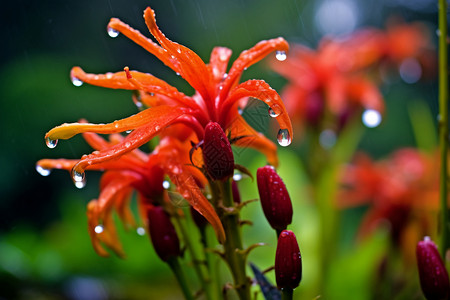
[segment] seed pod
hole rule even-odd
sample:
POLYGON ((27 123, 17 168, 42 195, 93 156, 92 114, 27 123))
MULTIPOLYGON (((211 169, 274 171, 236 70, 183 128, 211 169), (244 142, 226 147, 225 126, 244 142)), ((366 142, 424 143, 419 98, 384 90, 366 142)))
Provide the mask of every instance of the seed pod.
POLYGON ((156 252, 161 259, 166 262, 172 257, 180 256, 181 253, 179 240, 177 234, 168 214, 164 210, 161 206, 151 206, 147 211, 148 227, 152 243, 156 252))
POLYGON ((278 241, 276 252, 275 263, 275 273, 277 285, 279 289, 286 288, 294 289, 298 286, 301 280, 302 274, 302 263, 300 250, 295 235, 292 231, 288 230, 283 230, 279 236, 278 241))
POLYGON ((285 185, 284 183, 273 167, 268 166, 257 169, 257 181, 261 204, 266 218, 271 226, 273 228, 280 231, 286 229, 287 225, 291 224, 293 212, 291 200, 285 185))
POLYGON ((429 237, 425 237, 424 240, 419 242, 416 249, 417 260, 420 282, 423 293, 428 300, 438 300, 447 299, 449 292, 449 277, 443 261, 439 254, 437 247, 429 237))
POLYGON ((213 180, 223 180, 233 175, 234 169, 234 158, 230 143, 227 138, 223 130, 219 124, 215 122, 211 122, 206 125, 204 136, 204 142, 202 146, 202 153, 205 166, 208 173, 213 180))

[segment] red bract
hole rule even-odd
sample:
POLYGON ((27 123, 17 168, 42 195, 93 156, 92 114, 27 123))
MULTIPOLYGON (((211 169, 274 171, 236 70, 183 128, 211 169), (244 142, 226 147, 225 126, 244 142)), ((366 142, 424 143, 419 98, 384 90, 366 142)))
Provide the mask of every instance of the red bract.
POLYGON ((208 174, 214 180, 220 180, 228 178, 233 175, 234 169, 234 158, 230 143, 228 140, 219 124, 215 122, 209 122, 205 128, 204 141, 202 147, 203 160, 208 174))
POLYGON ((279 289, 288 288, 295 289, 299 284, 302 277, 302 262, 300 250, 294 233, 289 230, 283 230, 279 236, 278 241, 275 259, 275 272, 276 282, 279 289))
POLYGON ((178 236, 168 214, 164 210, 161 206, 150 206, 147 210, 147 216, 149 232, 151 240, 155 250, 158 255, 163 261, 167 261, 171 258, 175 257, 180 256, 181 252, 178 236))
POLYGON ((290 197, 283 181, 272 166, 268 166, 257 169, 257 181, 261 204, 265 215, 272 228, 280 231, 286 229, 287 225, 291 224, 293 211, 290 197))
POLYGON ((428 300, 440 300, 447 299, 450 287, 448 274, 443 261, 439 254, 438 250, 436 246, 429 237, 425 237, 425 239, 417 244, 416 253, 420 282, 423 293, 428 300))

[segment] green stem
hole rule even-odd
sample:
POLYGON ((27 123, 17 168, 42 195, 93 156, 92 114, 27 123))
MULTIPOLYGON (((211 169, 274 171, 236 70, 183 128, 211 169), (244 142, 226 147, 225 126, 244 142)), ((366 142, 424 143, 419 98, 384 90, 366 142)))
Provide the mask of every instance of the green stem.
POLYGON ((188 251, 189 251, 192 259, 195 272, 200 281, 202 288, 206 295, 206 299, 217 299, 212 289, 211 280, 208 270, 205 269, 203 264, 202 264, 200 259, 195 248, 192 243, 191 239, 191 235, 186 231, 186 226, 182 223, 178 214, 175 214, 174 218, 177 225, 183 237, 184 242, 188 251))
POLYGON ((231 189, 231 180, 221 181, 214 182, 219 186, 220 195, 214 195, 220 197, 220 201, 216 202, 223 206, 219 212, 226 235, 226 240, 223 246, 225 251, 224 256, 227 263, 231 271, 234 281, 234 286, 240 300, 247 300, 251 299, 250 294, 250 281, 246 274, 246 255, 243 250, 243 248, 239 216, 239 212, 236 208, 233 199, 231 189))
MULTIPOLYGON (((214 256, 214 254, 208 251, 205 251, 206 263, 209 273, 209 287, 210 299, 215 300, 220 299, 221 291, 219 288, 218 273, 216 261, 217 257, 214 256)), ((207 226, 200 228, 201 237, 201 241, 203 245, 204 249, 208 249, 211 243, 207 233, 207 226)))
POLYGON ((440 182, 441 229, 442 231, 441 235, 440 252, 443 258, 445 258, 445 252, 448 247, 449 239, 448 217, 447 194, 447 179, 448 175, 447 164, 448 138, 448 75, 447 70, 448 66, 447 59, 447 7, 446 0, 439 0, 439 83, 439 130, 440 155, 441 159, 440 182))
POLYGON ((177 257, 171 257, 167 262, 172 270, 180 286, 184 296, 186 300, 194 300, 194 299, 190 290, 183 271, 182 270, 177 257))
POLYGON ((281 290, 282 296, 282 300, 292 300, 293 298, 293 289, 289 288, 284 288, 281 290))

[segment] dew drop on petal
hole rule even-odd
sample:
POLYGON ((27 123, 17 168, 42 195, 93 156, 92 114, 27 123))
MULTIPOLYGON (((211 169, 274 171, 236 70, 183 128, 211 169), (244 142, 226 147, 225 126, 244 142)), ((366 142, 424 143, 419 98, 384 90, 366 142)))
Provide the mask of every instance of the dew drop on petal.
POLYGON ((79 87, 83 85, 83 81, 78 78, 74 76, 71 76, 71 80, 73 85, 77 87, 79 87))
POLYGON ((269 116, 273 118, 274 118, 278 117, 281 113, 281 109, 278 104, 274 104, 273 106, 269 107, 268 112, 269 112, 269 116))
POLYGON ((72 170, 72 178, 76 187, 80 189, 85 187, 86 183, 85 173, 84 172, 80 172, 73 169, 72 170))
POLYGON ((169 189, 170 187, 170 182, 166 180, 164 180, 162 184, 163 188, 165 189, 169 189))
POLYGON ((372 109, 368 109, 364 111, 362 115, 362 121, 365 126, 369 128, 373 128, 378 126, 381 122, 382 118, 381 114, 377 111, 372 109))
POLYGON ((103 232, 104 230, 104 229, 103 225, 99 225, 101 224, 97 225, 94 229, 95 233, 99 234, 103 232))
POLYGON ((119 31, 116 30, 110 27, 108 27, 107 30, 108 35, 112 38, 116 38, 119 34, 119 31))
POLYGON ((292 140, 288 129, 279 129, 277 136, 277 140, 279 144, 280 145, 284 147, 288 146, 290 145, 292 140))
POLYGON ((50 169, 43 168, 42 166, 38 165, 36 165, 36 170, 40 175, 45 176, 46 176, 50 175, 51 171, 50 169))
POLYGON ((49 137, 47 138, 46 139, 46 143, 47 147, 52 149, 56 147, 58 142, 58 139, 52 140, 54 139, 50 139, 49 137))
POLYGON ((146 232, 146 230, 142 227, 138 227, 136 230, 137 234, 140 236, 144 236, 146 232))
POLYGON ((276 58, 277 60, 282 61, 286 60, 287 56, 285 51, 276 51, 276 58))

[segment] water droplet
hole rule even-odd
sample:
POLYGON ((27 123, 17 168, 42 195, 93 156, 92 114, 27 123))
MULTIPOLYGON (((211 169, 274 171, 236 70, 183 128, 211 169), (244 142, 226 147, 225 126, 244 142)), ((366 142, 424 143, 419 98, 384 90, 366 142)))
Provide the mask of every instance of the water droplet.
POLYGON ((132 130, 126 130, 125 133, 129 134, 130 132, 131 134, 132 130))
POLYGON ((404 60, 403 60, 399 67, 399 73, 404 82, 411 84, 415 83, 421 79, 422 75, 422 67, 418 61, 419 60, 417 60, 413 58, 408 58, 404 60))
POLYGON ((104 229, 103 225, 97 225, 94 229, 95 233, 99 234, 103 232, 104 230, 104 229))
POLYGON ((137 234, 141 236, 144 236, 146 232, 146 230, 142 227, 138 227, 136 230, 137 234))
POLYGON ((243 176, 241 173, 235 173, 233 176, 233 180, 235 181, 239 181, 242 180, 243 176))
POLYGON ((79 87, 82 85, 83 85, 83 81, 78 78, 74 76, 71 76, 71 80, 74 86, 79 87))
POLYGON ((53 140, 48 137, 47 139, 46 137, 46 143, 47 147, 52 149, 56 147, 58 142, 58 139, 53 140))
POLYGON ((268 112, 269 112, 269 116, 273 118, 274 118, 278 117, 281 113, 282 111, 278 104, 274 104, 274 105, 271 106, 273 107, 269 107, 268 112))
POLYGON ((43 168, 42 166, 38 165, 36 165, 36 170, 40 175, 45 176, 46 176, 50 175, 51 171, 50 169, 43 168))
POLYGON ((131 142, 126 142, 124 146, 127 148, 131 147, 131 142))
POLYGON ((119 34, 120 32, 110 27, 108 27, 107 30, 108 35, 112 38, 116 38, 119 34))
POLYGON ((180 55, 181 53, 182 52, 180 48, 178 48, 177 51, 180 55))
POLYGON ((336 141, 336 134, 333 130, 329 129, 326 129, 320 133, 319 140, 320 145, 325 149, 329 149, 333 147, 335 145, 336 141))
POLYGON ((162 185, 164 189, 169 189, 170 187, 170 182, 166 180, 164 181, 163 181, 162 185))
POLYGON ((368 109, 364 111, 362 115, 362 121, 365 126, 369 128, 373 128, 376 127, 380 124, 382 119, 381 114, 377 111, 372 109, 368 109))
POLYGON ((72 169, 72 178, 76 187, 80 189, 82 188, 86 185, 86 181, 85 174, 86 173, 77 171, 74 169, 72 169))
POLYGON ((285 51, 276 51, 276 58, 277 60, 282 61, 286 60, 287 56, 285 51))
POLYGON ((285 147, 290 145, 292 140, 291 139, 290 133, 289 133, 288 129, 279 129, 277 136, 278 144, 284 147, 285 147))

